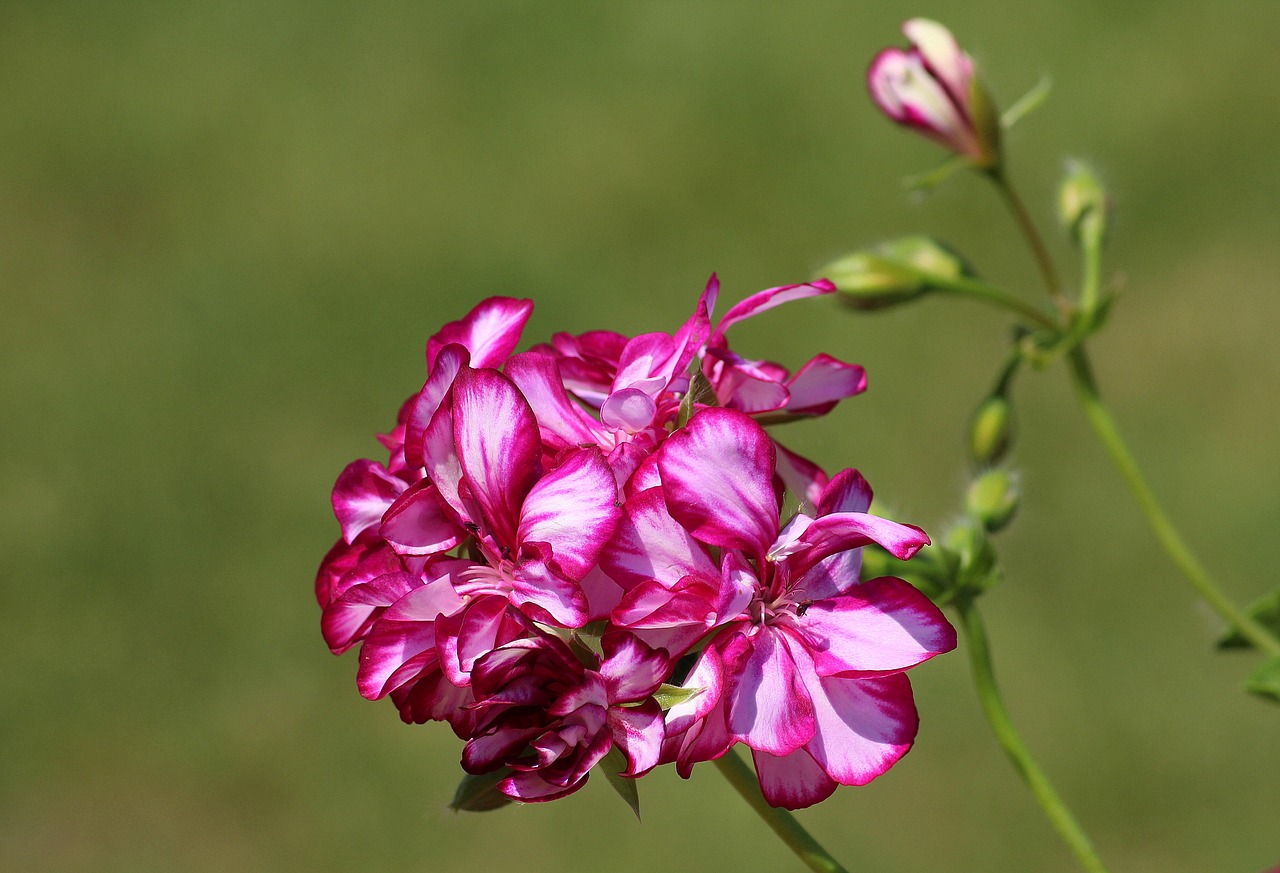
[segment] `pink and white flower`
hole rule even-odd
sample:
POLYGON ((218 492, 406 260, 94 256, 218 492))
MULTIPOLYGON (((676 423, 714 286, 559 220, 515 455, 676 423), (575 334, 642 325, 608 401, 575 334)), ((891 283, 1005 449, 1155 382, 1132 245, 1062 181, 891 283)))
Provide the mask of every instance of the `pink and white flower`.
POLYGON ((657 457, 662 485, 630 497, 614 546, 604 558, 610 573, 628 590, 611 620, 652 643, 666 643, 674 653, 710 636, 685 685, 705 692, 668 712, 669 753, 685 776, 696 762, 721 756, 738 740, 752 747, 766 798, 773 804, 795 809, 824 799, 840 784, 863 784, 885 771, 910 748, 916 729, 915 706, 903 671, 955 646, 955 633, 937 608, 905 581, 887 577, 859 584, 860 547, 875 542, 904 560, 929 541, 921 530, 867 514, 872 492, 856 471, 846 470, 826 485, 813 518, 802 513, 780 528, 773 445, 761 427, 733 410, 707 409, 665 442, 657 457))
POLYGON ((895 122, 915 129, 982 168, 996 167, 1000 160, 1000 124, 993 105, 976 73, 973 61, 960 47, 949 30, 935 21, 916 17, 904 23, 902 29, 912 45, 907 49, 885 48, 874 58, 868 73, 868 87, 877 106, 895 122))

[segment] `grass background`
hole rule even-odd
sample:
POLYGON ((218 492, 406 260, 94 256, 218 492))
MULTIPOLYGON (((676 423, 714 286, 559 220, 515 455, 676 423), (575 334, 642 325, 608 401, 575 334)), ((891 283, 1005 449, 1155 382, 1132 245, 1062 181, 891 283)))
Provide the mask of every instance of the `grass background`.
MULTIPOLYGON (((901 233, 927 231, 961 247, 986 276, 1034 294, 1035 271, 994 195, 975 178, 957 178, 922 203, 903 196, 900 177, 935 165, 940 151, 877 118, 861 83, 868 59, 915 13, 945 20, 979 60, 993 92, 1006 106, 1048 72, 1057 83, 1049 103, 1010 135, 1012 173, 1049 229, 1054 184, 1067 155, 1091 158, 1116 197, 1110 266, 1127 290, 1095 352, 1102 387, 1156 487, 1204 559, 1240 603, 1275 588, 1280 504, 1278 153, 1280 3, 1044 3, 339 3, 5 3, 0 9, 0 544, 4 651, 0 682, 0 868, 13 871, 454 870, 776 870, 798 866, 709 767, 684 783, 666 769, 642 781, 643 825, 599 781, 559 803, 466 817, 444 810, 458 775, 458 741, 439 724, 412 728, 354 692, 355 655, 333 660, 322 644, 310 585, 316 564, 336 535, 327 491, 348 460, 380 451, 373 438, 422 380, 424 338, 487 294, 534 295, 539 306, 525 337, 605 327, 636 333, 678 325, 712 269, 722 277, 726 304, 765 286, 799 280, 844 251, 901 233)), ((1254 658, 1211 652, 1218 626, 1161 555, 1074 406, 1063 371, 1027 377, 1017 391, 1025 511, 1000 544, 1009 579, 985 600, 1001 680, 1018 725, 1117 873, 1255 872, 1280 860, 1280 712, 1240 693, 1254 658)), ((829 466, 859 466, 901 518, 941 530, 963 490, 962 426, 1003 358, 1004 319, 960 302, 942 301, 868 318, 809 302, 739 328, 735 348, 795 364, 820 349, 868 366, 872 391, 784 438, 829 466)), ((842 790, 801 819, 855 871, 1074 871, 1075 866, 989 738, 959 652, 913 672, 923 724, 917 749, 873 786, 842 790)), ((1057 237, 1054 251, 1072 276, 1071 250, 1057 237)))

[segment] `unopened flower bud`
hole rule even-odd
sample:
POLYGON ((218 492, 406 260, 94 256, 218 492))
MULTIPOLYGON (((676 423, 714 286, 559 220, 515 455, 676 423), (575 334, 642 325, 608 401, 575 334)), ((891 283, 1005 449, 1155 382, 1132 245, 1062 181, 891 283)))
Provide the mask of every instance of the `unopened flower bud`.
POLYGON ((1059 190, 1058 202, 1060 218, 1081 245, 1099 245, 1105 232, 1108 204, 1108 197, 1091 168, 1082 162, 1073 160, 1069 162, 1065 176, 1059 190))
POLYGON ((966 507, 968 512, 981 523, 987 532, 994 533, 1004 528, 1013 519, 1020 501, 1015 477, 1006 470, 988 470, 971 483, 966 494, 966 507))
POLYGON ((868 86, 878 107, 895 122, 910 127, 964 157, 976 167, 990 169, 1000 165, 1000 124, 998 112, 977 75, 972 58, 962 50, 948 29, 935 21, 918 18, 905 22, 902 29, 911 44, 908 49, 888 48, 877 54, 868 73, 868 86))
POLYGON ((955 557, 957 566, 955 580, 960 588, 972 591, 982 591, 998 581, 995 552, 984 530, 971 524, 962 524, 951 530, 945 537, 945 546, 955 557))
POLYGON ((989 465, 997 463, 1003 459, 1011 445, 1014 431, 1012 408, 1006 398, 1000 395, 990 396, 978 407, 971 422, 969 448, 972 459, 980 465, 989 465))
POLYGON ((889 307, 915 299, 933 288, 961 277, 966 271, 964 263, 958 256, 936 241, 926 237, 905 237, 881 244, 869 250, 856 252, 832 263, 820 273, 835 284, 843 301, 858 309, 871 310, 889 307))

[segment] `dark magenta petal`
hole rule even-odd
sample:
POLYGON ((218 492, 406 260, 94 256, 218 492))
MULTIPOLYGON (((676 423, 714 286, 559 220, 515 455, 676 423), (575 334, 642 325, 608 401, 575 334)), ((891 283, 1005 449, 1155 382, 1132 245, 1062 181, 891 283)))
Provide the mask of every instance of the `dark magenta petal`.
POLYGON ((752 754, 762 794, 770 805, 792 810, 806 808, 826 799, 833 794, 838 785, 822 768, 808 751, 803 748, 781 758, 755 749, 752 754))
POLYGON ((810 283, 794 284, 769 288, 754 294, 736 304, 727 311, 718 324, 714 336, 722 335, 734 324, 790 301, 835 293, 836 287, 824 278, 810 283))

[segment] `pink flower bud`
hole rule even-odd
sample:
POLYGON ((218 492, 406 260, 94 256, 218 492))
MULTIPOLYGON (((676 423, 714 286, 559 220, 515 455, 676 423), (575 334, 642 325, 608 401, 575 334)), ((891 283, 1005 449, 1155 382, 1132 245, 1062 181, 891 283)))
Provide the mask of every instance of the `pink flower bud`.
POLYGON ((872 97, 881 110, 895 122, 914 128, 982 168, 995 168, 999 163, 999 121, 993 105, 976 75, 973 61, 959 46, 948 29, 934 21, 918 18, 905 21, 902 30, 911 42, 910 49, 889 48, 882 50, 873 61, 868 72, 868 84, 872 97))

